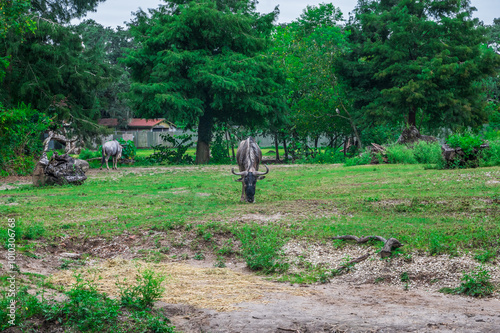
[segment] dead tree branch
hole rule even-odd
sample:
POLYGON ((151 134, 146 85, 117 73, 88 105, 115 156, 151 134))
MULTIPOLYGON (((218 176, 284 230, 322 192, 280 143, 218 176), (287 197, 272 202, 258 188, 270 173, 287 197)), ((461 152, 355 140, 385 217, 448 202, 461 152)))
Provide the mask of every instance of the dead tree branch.
MULTIPOLYGON (((378 240, 384 243, 384 245, 382 249, 379 253, 382 259, 388 257, 392 254, 392 250, 403 246, 404 245, 394 238, 390 238, 386 240, 384 237, 378 236, 371 236, 359 237, 351 235, 340 236, 332 237, 332 239, 353 240, 359 243, 365 243, 372 239, 378 240)), ((368 253, 367 257, 370 255, 368 253)), ((359 259, 363 257, 357 258, 359 259)))

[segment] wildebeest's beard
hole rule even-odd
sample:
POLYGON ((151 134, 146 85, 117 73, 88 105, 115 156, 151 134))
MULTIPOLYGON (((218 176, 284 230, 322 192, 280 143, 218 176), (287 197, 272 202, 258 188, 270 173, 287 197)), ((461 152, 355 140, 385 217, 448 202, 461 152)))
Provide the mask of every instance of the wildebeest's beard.
POLYGON ((257 177, 251 172, 249 172, 244 178, 243 182, 244 182, 245 187, 246 201, 251 203, 254 202, 254 199, 256 187, 257 177))

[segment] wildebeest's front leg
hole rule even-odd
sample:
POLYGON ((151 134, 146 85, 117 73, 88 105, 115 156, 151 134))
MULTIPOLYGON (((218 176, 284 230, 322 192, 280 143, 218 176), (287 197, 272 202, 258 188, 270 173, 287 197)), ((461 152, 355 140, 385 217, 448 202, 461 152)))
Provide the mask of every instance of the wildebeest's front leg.
POLYGON ((244 183, 242 183, 242 193, 240 201, 242 202, 246 202, 246 198, 245 187, 244 183))
POLYGON ((108 163, 109 159, 109 155, 106 155, 105 160, 107 169, 109 172, 109 164, 108 163))

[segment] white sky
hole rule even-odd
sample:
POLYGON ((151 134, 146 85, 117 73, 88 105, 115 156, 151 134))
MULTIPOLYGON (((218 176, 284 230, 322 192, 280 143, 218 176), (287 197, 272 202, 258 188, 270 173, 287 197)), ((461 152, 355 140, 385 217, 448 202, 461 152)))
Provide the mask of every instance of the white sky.
MULTIPOLYGON (((164 1, 158 0, 143 0, 139 1, 133 0, 107 0, 99 5, 96 12, 88 13, 86 18, 93 19, 97 22, 106 27, 115 27, 131 20, 131 13, 137 11, 139 7, 146 11, 149 8, 156 8, 164 1)), ((265 13, 271 12, 275 6, 279 5, 280 13, 278 20, 280 23, 292 21, 299 17, 303 10, 308 5, 316 5, 320 3, 330 3, 330 1, 302 0, 260 0, 257 8, 258 12, 265 13)), ((494 18, 500 18, 500 0, 471 0, 471 5, 479 9, 473 14, 488 25, 492 24, 494 18)), ((331 2, 336 7, 340 8, 346 20, 348 17, 348 13, 352 11, 357 4, 357 0, 337 0, 331 2)), ((79 24, 78 19, 72 23, 79 24)))

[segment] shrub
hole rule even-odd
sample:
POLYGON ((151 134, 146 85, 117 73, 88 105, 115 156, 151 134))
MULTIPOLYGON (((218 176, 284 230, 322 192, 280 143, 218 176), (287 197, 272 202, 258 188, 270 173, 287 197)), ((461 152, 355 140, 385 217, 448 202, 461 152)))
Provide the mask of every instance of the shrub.
POLYGON ((133 141, 131 140, 125 141, 122 137, 117 140, 123 147, 122 154, 122 158, 127 159, 134 159, 136 155, 137 150, 135 145, 133 141))
POLYGON ((396 144, 389 146, 386 150, 389 163, 394 164, 414 164, 418 163, 413 150, 405 145, 396 144))
POLYGON ((448 145, 452 148, 459 148, 463 151, 463 155, 457 154, 455 160, 447 166, 453 168, 458 167, 478 167, 482 152, 479 147, 485 142, 479 135, 476 135, 469 131, 466 131, 462 133, 456 133, 449 136, 446 141, 448 145))
POLYGON ((490 281, 491 277, 489 271, 481 267, 477 267, 476 269, 471 272, 464 274, 461 280, 463 281, 460 286, 454 289, 454 293, 459 294, 464 294, 475 297, 480 297, 487 296, 493 293, 495 288, 490 281))
POLYGON ((479 165, 482 166, 486 167, 493 166, 500 166, 500 139, 492 141, 489 141, 489 148, 483 151, 482 156, 482 157, 479 162, 479 165))
POLYGON ((358 156, 351 158, 347 158, 344 165, 347 166, 365 165, 371 163, 371 153, 369 150, 365 150, 365 152, 364 152, 358 156))
POLYGON ((441 149, 441 144, 437 142, 432 142, 420 141, 414 145, 413 150, 414 156, 417 162, 423 164, 439 164, 443 159, 441 149))
POLYGON ((177 136, 173 136, 162 134, 160 134, 160 137, 171 144, 171 147, 164 145, 157 145, 152 147, 155 152, 146 158, 150 163, 161 163, 165 161, 171 164, 193 164, 194 162, 191 156, 186 154, 187 150, 192 146, 192 135, 185 134, 177 136))
POLYGON ((92 151, 87 149, 83 149, 80 153, 78 157, 80 159, 85 160, 93 158, 101 157, 103 155, 98 151, 92 151))
POLYGON ((250 226, 246 225, 239 229, 235 232, 242 244, 242 253, 248 267, 252 270, 259 270, 265 273, 280 272, 285 271, 287 267, 282 261, 282 254, 281 247, 285 244, 286 240, 280 236, 281 232, 278 227, 270 226, 260 226, 255 224, 250 226))
POLYGON ((320 147, 320 149, 312 149, 312 153, 296 162, 300 163, 308 163, 323 164, 327 164, 344 163, 346 160, 344 154, 337 149, 326 147, 323 151, 320 147))
POLYGON ((41 153, 43 148, 40 136, 43 132, 49 128, 51 121, 45 114, 33 109, 29 106, 22 104, 13 109, 7 109, 0 103, 0 176, 6 176, 10 174, 26 175, 31 173, 35 165, 34 157, 41 153))
POLYGON ((226 164, 230 163, 230 158, 228 153, 228 149, 227 142, 224 138, 225 132, 225 127, 216 127, 215 134, 215 139, 211 145, 211 154, 212 156, 210 160, 211 163, 220 164, 226 164))
POLYGON ((142 310, 146 308, 151 308, 153 304, 163 293, 166 289, 161 285, 166 278, 156 274, 151 270, 146 270, 136 276, 136 286, 132 287, 123 287, 119 285, 118 286, 120 290, 121 299, 121 303, 125 306, 142 310))

